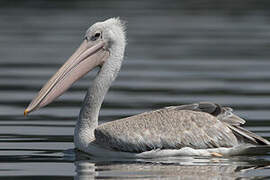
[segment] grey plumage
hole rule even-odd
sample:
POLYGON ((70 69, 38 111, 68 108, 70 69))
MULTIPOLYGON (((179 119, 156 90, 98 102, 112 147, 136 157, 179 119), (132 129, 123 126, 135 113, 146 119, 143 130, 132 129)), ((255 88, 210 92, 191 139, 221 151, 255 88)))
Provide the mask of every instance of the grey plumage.
POLYGON ((245 121, 232 113, 232 109, 227 107, 222 107, 217 104, 206 102, 180 106, 173 106, 154 111, 149 112, 114 121, 101 125, 95 129, 95 143, 108 148, 119 151, 134 152, 142 152, 155 149, 179 149, 183 147, 190 147, 196 149, 202 149, 224 147, 232 147, 243 143, 247 143, 259 145, 269 145, 270 143, 261 137, 240 127, 240 123, 244 125, 245 121))

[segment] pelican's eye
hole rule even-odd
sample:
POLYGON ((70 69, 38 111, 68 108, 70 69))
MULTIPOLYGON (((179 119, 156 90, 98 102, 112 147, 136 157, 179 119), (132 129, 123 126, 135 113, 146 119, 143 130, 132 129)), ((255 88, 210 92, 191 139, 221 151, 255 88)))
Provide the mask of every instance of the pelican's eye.
POLYGON ((94 33, 96 34, 92 36, 91 39, 92 41, 96 41, 101 35, 101 33, 100 32, 96 32, 98 33, 94 33))

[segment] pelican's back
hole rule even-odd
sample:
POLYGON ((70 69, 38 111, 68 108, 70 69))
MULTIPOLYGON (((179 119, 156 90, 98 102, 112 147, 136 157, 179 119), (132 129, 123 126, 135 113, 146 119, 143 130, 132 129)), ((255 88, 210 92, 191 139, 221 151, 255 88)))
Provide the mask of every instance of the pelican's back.
POLYGON ((269 141, 239 126, 245 123, 245 121, 232 113, 232 109, 227 107, 222 107, 217 104, 205 102, 179 106, 173 106, 162 109, 141 114, 103 124, 95 129, 95 143, 96 143, 106 148, 119 151, 134 152, 142 152, 155 149, 179 149, 183 147, 190 147, 196 149, 202 149, 224 147, 232 147, 241 144, 270 145, 269 141))
POLYGON ((219 120, 214 116, 208 113, 190 110, 179 109, 175 106, 137 115, 126 118, 103 124, 95 130, 96 143, 105 147, 120 151, 135 152, 142 152, 154 149, 179 149, 183 147, 191 147, 195 149, 200 149, 222 147, 231 147, 238 144, 238 140, 230 128, 223 122, 219 120))

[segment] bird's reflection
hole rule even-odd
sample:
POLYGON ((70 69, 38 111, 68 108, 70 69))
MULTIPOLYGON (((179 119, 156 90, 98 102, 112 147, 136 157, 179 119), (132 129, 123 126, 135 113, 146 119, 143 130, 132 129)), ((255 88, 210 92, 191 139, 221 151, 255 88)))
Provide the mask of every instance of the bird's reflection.
MULTIPOLYGON (((74 179, 79 180, 96 179, 94 178, 103 179, 127 179, 131 178, 146 179, 159 179, 163 178, 184 179, 200 180, 217 179, 238 179, 242 177, 247 177, 247 174, 253 174, 249 171, 256 171, 257 165, 253 165, 243 157, 232 158, 228 159, 222 158, 209 158, 181 157, 158 159, 139 159, 135 160, 119 159, 94 159, 83 153, 76 153, 76 159, 75 163, 76 169, 76 175, 74 179)), ((262 168, 270 163, 268 161, 263 163, 262 168)), ((252 158, 248 160, 252 161, 252 158)))
POLYGON ((76 161, 75 164, 76 170, 76 174, 74 178, 76 180, 81 180, 94 179, 97 175, 98 177, 98 172, 97 174, 96 169, 95 163, 91 163, 90 161, 86 160, 78 160, 80 161, 76 161))

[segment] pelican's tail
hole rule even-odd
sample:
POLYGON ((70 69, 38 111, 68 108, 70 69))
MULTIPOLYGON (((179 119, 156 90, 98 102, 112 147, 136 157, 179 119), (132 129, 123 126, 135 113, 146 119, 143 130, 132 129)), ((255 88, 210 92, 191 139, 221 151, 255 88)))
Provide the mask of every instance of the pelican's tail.
POLYGON ((270 146, 270 142, 262 137, 241 127, 237 125, 228 125, 228 126, 233 132, 237 137, 237 138, 240 142, 241 143, 248 143, 256 145, 266 145, 270 146))

